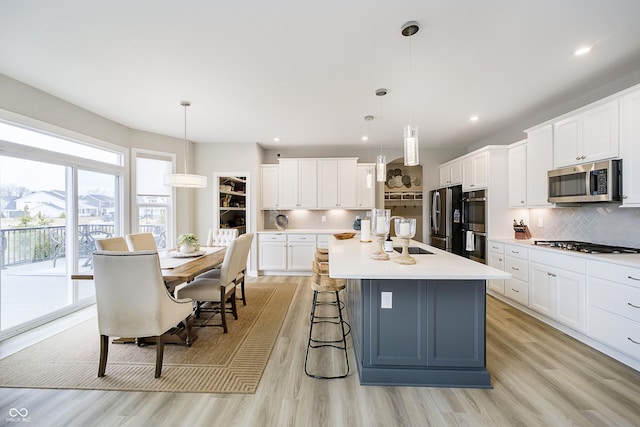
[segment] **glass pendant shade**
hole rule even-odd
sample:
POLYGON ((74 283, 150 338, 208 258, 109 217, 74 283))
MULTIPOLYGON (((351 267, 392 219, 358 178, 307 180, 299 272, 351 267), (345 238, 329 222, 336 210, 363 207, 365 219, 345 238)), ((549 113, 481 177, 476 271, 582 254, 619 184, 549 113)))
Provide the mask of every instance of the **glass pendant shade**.
POLYGON ((369 189, 373 187, 373 174, 372 167, 369 166, 367 169, 366 182, 366 188, 370 188, 369 189))
POLYGON ((385 182, 386 180, 386 156, 381 154, 377 156, 376 167, 376 178, 377 182, 385 182))
POLYGON ((404 128, 404 166, 417 166, 419 163, 419 153, 418 132, 418 128, 407 124, 404 128))

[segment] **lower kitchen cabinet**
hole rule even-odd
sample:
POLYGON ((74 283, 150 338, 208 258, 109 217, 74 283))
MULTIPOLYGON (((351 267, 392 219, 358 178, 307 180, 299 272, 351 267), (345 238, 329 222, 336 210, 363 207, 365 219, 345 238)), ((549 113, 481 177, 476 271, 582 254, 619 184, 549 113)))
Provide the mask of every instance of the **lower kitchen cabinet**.
POLYGON ((504 295, 517 302, 525 306, 529 305, 528 264, 528 250, 515 245, 505 245, 504 271, 512 274, 512 278, 505 280, 505 284, 504 295))
POLYGON ((640 360, 640 268, 617 266, 614 271, 608 263, 594 261, 589 263, 590 278, 589 283, 588 335, 597 340, 640 360))
POLYGON ((311 266, 316 250, 316 234, 298 234, 276 233, 260 233, 258 237, 258 269, 262 271, 274 271, 278 272, 293 271, 306 272, 311 271, 311 266))
MULTIPOLYGON (((491 267, 504 271, 504 244, 499 242, 489 241, 488 244, 488 251, 487 264, 491 267)), ((487 288, 500 294, 505 294, 505 279, 489 279, 487 282, 487 288)))
POLYGON ((586 328, 586 265, 585 261, 578 258, 532 251, 530 283, 531 293, 529 307, 555 320, 581 332, 585 332, 586 328))

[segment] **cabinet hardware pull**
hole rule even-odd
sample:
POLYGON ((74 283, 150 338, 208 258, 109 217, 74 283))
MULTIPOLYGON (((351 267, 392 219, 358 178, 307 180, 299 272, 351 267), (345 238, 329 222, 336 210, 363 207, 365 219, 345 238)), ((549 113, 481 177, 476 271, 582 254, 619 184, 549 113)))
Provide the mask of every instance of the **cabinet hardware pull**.
POLYGON ((520 271, 518 270, 520 269, 512 266, 511 268, 516 271, 520 271))
POLYGON ((580 157, 578 156, 577 155, 576 160, 580 160, 580 157))
POLYGON ((519 251, 512 251, 514 250, 510 251, 514 254, 519 254, 519 251))
POLYGON ((517 293, 519 293, 519 290, 512 288, 511 289, 511 290, 517 293))
POLYGON ((504 260, 502 258, 498 258, 498 262, 499 260, 500 262, 504 260))
POLYGON ((638 342, 629 337, 627 339, 635 344, 640 345, 640 342, 638 342))
POLYGON ((635 305, 629 302, 627 304, 632 307, 635 308, 636 308, 640 309, 640 306, 635 305))
POLYGON ((556 274, 549 272, 547 272, 548 275, 554 277, 556 277, 556 274))
POLYGON ((632 280, 640 281, 640 279, 630 276, 627 277, 632 280))

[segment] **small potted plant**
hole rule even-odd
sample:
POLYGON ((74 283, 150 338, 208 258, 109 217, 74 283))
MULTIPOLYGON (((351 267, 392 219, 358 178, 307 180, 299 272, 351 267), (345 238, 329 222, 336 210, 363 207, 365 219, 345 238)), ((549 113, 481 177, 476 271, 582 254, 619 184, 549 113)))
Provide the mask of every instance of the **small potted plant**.
POLYGON ((177 244, 179 245, 181 253, 190 253, 195 251, 199 249, 198 239, 196 235, 192 233, 188 233, 182 234, 177 238, 177 244))

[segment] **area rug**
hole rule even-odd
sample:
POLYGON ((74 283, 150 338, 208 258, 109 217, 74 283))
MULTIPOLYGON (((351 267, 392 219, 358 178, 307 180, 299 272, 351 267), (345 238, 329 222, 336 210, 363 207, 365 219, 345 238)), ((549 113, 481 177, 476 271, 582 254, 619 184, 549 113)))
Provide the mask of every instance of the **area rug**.
POLYGON ((221 327, 193 327, 198 337, 191 347, 165 344, 164 360, 161 378, 155 379, 154 375, 156 350, 154 345, 138 347, 134 344, 110 344, 105 376, 98 379, 99 339, 96 318, 92 319, 25 349, 0 361, 0 387, 138 391, 233 393, 254 393, 258 385, 296 289, 296 283, 257 283, 246 285, 247 305, 238 304, 238 321, 230 316, 228 333, 224 334, 221 327))

